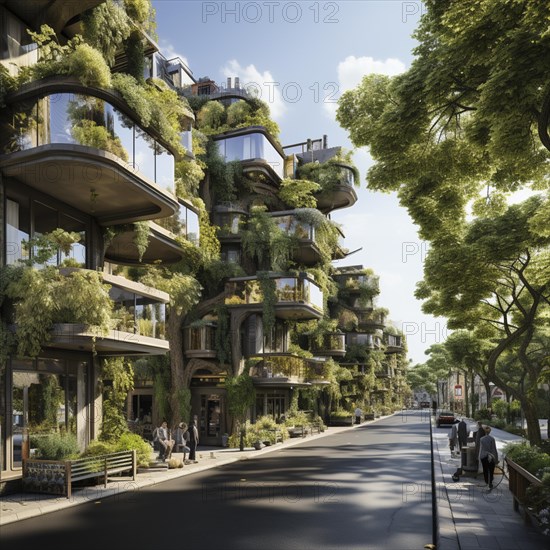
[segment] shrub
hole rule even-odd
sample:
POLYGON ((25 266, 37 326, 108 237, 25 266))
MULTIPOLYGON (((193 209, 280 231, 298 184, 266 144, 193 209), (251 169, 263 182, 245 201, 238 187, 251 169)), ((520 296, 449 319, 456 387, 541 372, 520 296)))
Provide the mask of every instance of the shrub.
POLYGON ((308 415, 304 411, 297 410, 289 412, 289 413, 285 420, 285 425, 288 427, 296 426, 297 427, 304 426, 310 423, 308 415))
POLYGON ((532 474, 537 477, 543 473, 543 469, 550 467, 550 455, 549 455, 536 446, 530 446, 525 443, 510 443, 503 449, 507 457, 532 474))
POLYGON ((109 88, 111 84, 111 74, 110 69, 101 53, 90 45, 83 43, 78 45, 75 49, 69 56, 68 61, 69 73, 77 78, 83 85, 104 88, 109 88))
POLYGON ((31 446, 37 449, 37 458, 48 460, 63 460, 77 457, 79 451, 76 436, 72 434, 64 434, 55 433, 44 435, 31 437, 31 446))
POLYGON ((87 457, 91 457, 103 455, 108 454, 114 452, 114 445, 112 442, 93 440, 88 446, 80 455, 81 458, 87 457))
POLYGON ((114 444, 114 452, 130 450, 136 450, 136 457, 138 465, 149 463, 151 455, 151 448, 150 444, 137 434, 129 433, 129 432, 120 436, 118 440, 114 444))

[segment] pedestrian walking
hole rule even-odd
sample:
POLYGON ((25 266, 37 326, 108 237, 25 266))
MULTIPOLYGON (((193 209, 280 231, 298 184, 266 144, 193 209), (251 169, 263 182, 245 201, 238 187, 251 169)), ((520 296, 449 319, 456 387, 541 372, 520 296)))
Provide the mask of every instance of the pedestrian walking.
POLYGON ((196 456, 196 452, 197 446, 199 442, 199 436, 195 421, 194 420, 190 422, 189 429, 189 435, 188 446, 190 450, 189 457, 189 461, 192 462, 197 463, 196 456))
POLYGON ((361 422, 362 413, 362 409, 358 406, 355 410, 355 424, 360 424, 361 422))
POLYGON ((458 438, 457 425, 458 424, 454 423, 451 428, 451 429, 449 433, 449 445, 451 453, 451 457, 455 457, 455 450, 458 446, 458 438))
POLYGON ((466 423, 463 418, 462 418, 458 424, 457 428, 459 447, 459 452, 467 445, 468 431, 468 427, 466 423))
POLYGON ((481 421, 477 421, 477 430, 474 435, 475 445, 475 455, 479 473, 481 465, 479 458, 480 439, 486 435, 485 430, 481 421))
POLYGON ((489 486, 489 490, 493 489, 493 480, 495 467, 499 460, 496 444, 494 437, 490 435, 491 429, 489 426, 485 426, 485 431, 486 435, 480 439, 480 445, 479 458, 482 464, 485 486, 489 486))

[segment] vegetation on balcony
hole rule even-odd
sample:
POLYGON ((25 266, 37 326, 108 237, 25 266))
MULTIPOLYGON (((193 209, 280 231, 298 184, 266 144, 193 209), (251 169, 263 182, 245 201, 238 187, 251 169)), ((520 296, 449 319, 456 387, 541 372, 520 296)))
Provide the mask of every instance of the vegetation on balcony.
POLYGON ((301 179, 283 179, 280 184, 278 195, 281 201, 292 208, 315 208, 317 204, 317 200, 315 197, 315 193, 320 191, 321 187, 317 182, 301 179))
POLYGON ((299 165, 295 176, 299 179, 310 181, 317 183, 320 187, 319 193, 324 194, 333 192, 339 185, 347 184, 348 178, 346 173, 348 169, 352 171, 353 175, 353 182, 355 186, 360 186, 360 176, 358 171, 351 160, 352 152, 335 155, 324 163, 312 162, 299 165), (349 166, 345 169, 342 165, 349 166))
POLYGON ((105 335, 112 326, 113 304, 109 296, 110 286, 103 283, 100 273, 92 271, 75 271, 63 276, 58 267, 44 264, 59 250, 69 254, 71 244, 80 239, 79 235, 58 229, 53 232, 31 241, 28 245, 36 251, 27 265, 5 266, 0 271, 0 302, 3 306, 2 353, 4 358, 11 352, 16 351, 18 355, 34 357, 38 355, 41 349, 51 338, 51 332, 55 323, 69 323, 82 324, 93 329, 99 335, 105 335), (16 328, 15 334, 10 336, 9 323, 14 323, 16 328), (33 264, 44 266, 40 269, 36 269, 33 264))
POLYGON ((256 98, 251 98, 235 102, 226 107, 221 103, 217 101, 210 101, 204 104, 197 113, 197 126, 205 135, 213 135, 241 128, 246 128, 252 126, 261 126, 265 127, 269 134, 276 139, 280 131, 278 126, 270 117, 269 106, 264 102, 256 98))

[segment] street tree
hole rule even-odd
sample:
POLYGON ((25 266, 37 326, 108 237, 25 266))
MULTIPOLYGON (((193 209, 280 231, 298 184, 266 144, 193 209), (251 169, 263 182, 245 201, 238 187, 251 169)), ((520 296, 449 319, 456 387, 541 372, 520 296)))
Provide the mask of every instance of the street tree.
POLYGON ((409 71, 391 78, 383 75, 367 75, 356 89, 342 94, 336 117, 356 146, 368 146, 374 162, 367 175, 369 189, 395 192, 419 229, 419 235, 432 245, 425 266, 425 278, 416 295, 425 300, 424 311, 449 317, 449 328, 475 329, 480 336, 494 339, 487 363, 487 375, 494 382, 523 403, 531 442, 541 441, 532 398, 542 366, 530 353, 548 307, 548 253, 550 230, 549 172, 550 60, 549 4, 530 0, 466 0, 458 2, 427 0, 426 11, 414 36, 419 42, 409 71), (525 393, 499 371, 508 353, 516 353, 519 373, 525 375, 525 393), (521 190, 541 194, 518 205, 508 206, 509 194, 521 190))

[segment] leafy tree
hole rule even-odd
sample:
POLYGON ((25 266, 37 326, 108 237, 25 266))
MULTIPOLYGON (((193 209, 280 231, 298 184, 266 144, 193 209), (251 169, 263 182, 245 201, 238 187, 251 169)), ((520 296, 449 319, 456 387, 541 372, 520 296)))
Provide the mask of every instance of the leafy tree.
POLYGON ((475 329, 479 337, 492 339, 486 374, 491 380, 521 402, 526 416, 531 442, 540 442, 540 433, 533 402, 543 363, 534 357, 535 342, 539 341, 542 321, 547 316, 549 293, 548 255, 550 224, 548 161, 550 148, 548 125, 550 114, 550 33, 547 26, 550 5, 526 0, 440 2, 429 0, 415 36, 419 43, 410 70, 393 78, 379 75, 366 76, 358 88, 342 95, 337 116, 356 146, 368 146, 375 162, 367 176, 369 188, 396 193, 419 228, 419 234, 433 245, 425 266, 425 279, 417 291, 427 312, 449 316, 449 327, 475 329), (508 207, 507 195, 522 188, 547 193, 508 207), (469 204, 473 202, 474 222, 468 223, 469 204))
POLYGON ((549 239, 531 230, 530 221, 541 203, 540 197, 533 197, 520 204, 511 206, 501 215, 477 220, 469 225, 463 240, 446 249, 439 247, 428 254, 425 267, 425 279, 418 287, 417 296, 426 300, 424 308, 428 313, 448 315, 450 328, 476 328, 478 334, 491 338, 493 345, 487 358, 487 377, 521 403, 527 421, 529 437, 533 443, 540 442, 540 432, 535 403, 537 390, 544 367, 544 354, 540 352, 543 328, 547 326, 550 301, 550 262, 549 239))

